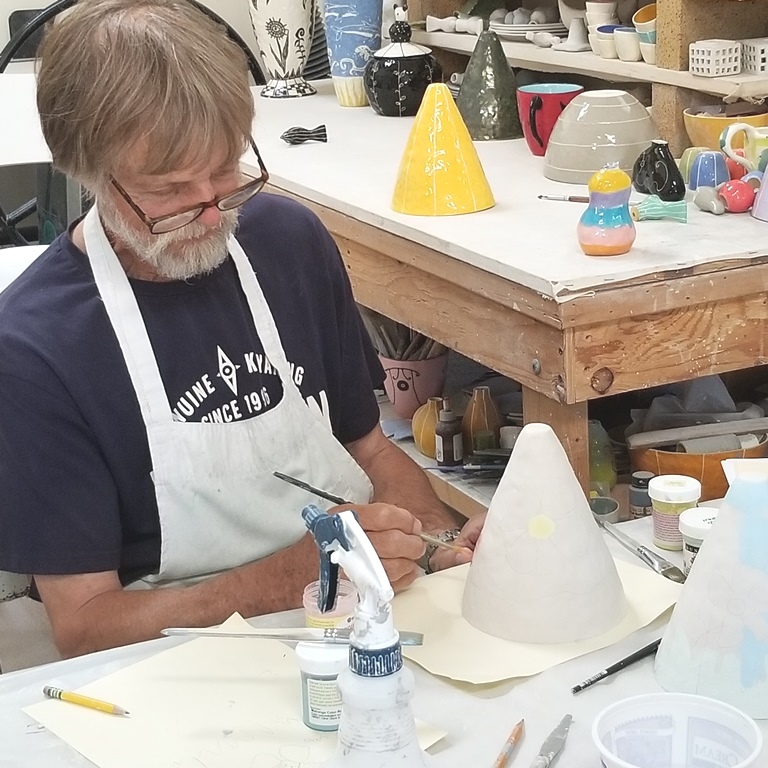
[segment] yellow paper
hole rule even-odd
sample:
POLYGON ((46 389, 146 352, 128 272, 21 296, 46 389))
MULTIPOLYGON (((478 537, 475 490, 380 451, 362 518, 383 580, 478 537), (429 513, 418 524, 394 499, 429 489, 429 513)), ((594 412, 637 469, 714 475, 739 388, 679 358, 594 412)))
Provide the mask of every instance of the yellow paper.
POLYGON ((610 631, 585 640, 556 644, 532 644, 509 641, 483 633, 463 618, 461 608, 465 582, 470 565, 461 566, 418 579, 412 587, 394 598, 393 607, 397 626, 424 633, 424 646, 403 648, 404 654, 432 673, 461 681, 479 684, 532 675, 579 656, 613 644, 649 623, 675 603, 682 586, 646 569, 616 559, 616 566, 624 588, 628 609, 623 621, 610 631))
MULTIPOLYGON (((286 765, 314 768, 334 755, 337 734, 313 731, 302 723, 299 671, 291 648, 276 640, 252 639, 199 638, 160 653, 78 689, 79 693, 119 704, 130 712, 130 717, 118 717, 55 700, 44 700, 23 710, 101 768, 269 768, 286 765)), ((418 724, 419 739, 423 749, 439 740, 444 733, 418 724)), ((252 628, 236 613, 221 628, 228 631, 247 631, 252 628)))

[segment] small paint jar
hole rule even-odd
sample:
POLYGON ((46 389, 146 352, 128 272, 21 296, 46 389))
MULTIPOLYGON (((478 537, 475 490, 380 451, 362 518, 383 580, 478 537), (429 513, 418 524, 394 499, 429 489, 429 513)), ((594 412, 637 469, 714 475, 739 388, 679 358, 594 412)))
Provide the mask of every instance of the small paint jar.
POLYGON ((628 490, 629 494, 628 501, 630 514, 631 518, 640 518, 648 516, 652 514, 652 506, 648 490, 648 485, 650 481, 654 476, 652 472, 642 471, 636 471, 631 474, 631 483, 628 490))
POLYGON ((703 541, 715 520, 718 512, 718 508, 710 507, 695 507, 684 511, 680 516, 679 527, 683 541, 684 572, 687 577, 703 541))
POLYGON ((669 550, 679 550, 683 549, 682 536, 679 529, 679 517, 685 510, 696 506, 701 494, 701 485, 698 480, 684 475, 659 475, 649 481, 648 490, 652 505, 653 533, 653 543, 658 547, 669 550))
POLYGON ((305 589, 303 595, 303 604, 305 612, 305 623, 306 627, 323 628, 346 626, 351 618, 358 601, 357 591, 352 583, 344 579, 339 580, 336 604, 333 610, 322 613, 318 606, 318 596, 320 588, 320 582, 316 581, 309 584, 305 589))
POLYGON ((321 731, 338 731, 341 714, 342 703, 337 681, 338 674, 349 665, 349 646, 306 642, 298 642, 295 649, 296 656, 301 675, 302 716, 304 724, 311 729, 321 731))
POLYGON ((593 515, 598 522, 618 523, 620 519, 619 506, 619 502, 611 497, 594 496, 589 498, 589 504, 593 515))

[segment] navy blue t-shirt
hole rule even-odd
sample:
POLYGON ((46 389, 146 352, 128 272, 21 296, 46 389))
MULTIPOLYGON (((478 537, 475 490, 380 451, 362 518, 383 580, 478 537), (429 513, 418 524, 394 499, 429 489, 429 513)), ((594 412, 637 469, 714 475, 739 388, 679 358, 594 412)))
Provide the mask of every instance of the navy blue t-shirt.
MULTIPOLYGON (((37 574, 63 574, 118 570, 123 584, 158 570, 160 533, 145 427, 123 357, 95 284, 88 260, 66 233, 57 239, 26 272, 0 296, 0 570, 37 574)), ((327 412, 336 438, 345 444, 369 434, 379 420, 373 388, 380 386, 384 376, 360 319, 340 255, 330 235, 311 211, 288 199, 263 193, 244 206, 236 235, 255 270, 276 323, 295 383, 305 399, 312 398, 327 412)), ((191 421, 229 421, 257 417, 282 399, 283 384, 266 359, 232 260, 228 260, 211 274, 186 281, 158 282, 131 280, 175 419, 191 421)))

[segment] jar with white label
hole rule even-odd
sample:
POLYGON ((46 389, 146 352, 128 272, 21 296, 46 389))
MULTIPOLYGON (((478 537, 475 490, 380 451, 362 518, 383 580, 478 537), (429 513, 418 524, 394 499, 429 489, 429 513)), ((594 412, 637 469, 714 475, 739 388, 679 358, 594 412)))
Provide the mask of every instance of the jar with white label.
POLYGON ((301 673, 302 720, 309 728, 320 731, 337 731, 339 726, 342 702, 336 678, 342 670, 349 666, 349 646, 308 642, 299 642, 295 649, 298 665, 301 673))
POLYGON ((684 572, 687 578, 704 539, 714 522, 718 513, 718 509, 711 507, 695 507, 684 511, 679 517, 679 528, 683 541, 684 572))

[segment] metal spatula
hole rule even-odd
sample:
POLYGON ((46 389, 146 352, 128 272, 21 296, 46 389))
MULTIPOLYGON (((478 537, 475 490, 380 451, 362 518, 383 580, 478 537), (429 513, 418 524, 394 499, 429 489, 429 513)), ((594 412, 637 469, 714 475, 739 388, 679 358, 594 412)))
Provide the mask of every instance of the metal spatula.
MULTIPOLYGON (((327 643, 332 644, 346 644, 350 642, 351 628, 271 628, 255 629, 245 632, 227 632, 216 629, 200 628, 188 628, 167 628, 162 630, 161 634, 169 636, 194 636, 234 638, 268 638, 286 641, 327 643)), ((418 632, 398 631, 401 645, 415 646, 423 644, 423 634, 418 632)))
POLYGON ((603 528, 626 548, 635 554, 655 571, 665 577, 677 583, 684 583, 686 577, 680 568, 654 552, 617 528, 612 523, 598 521, 603 528))

